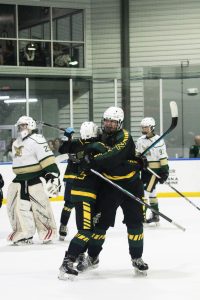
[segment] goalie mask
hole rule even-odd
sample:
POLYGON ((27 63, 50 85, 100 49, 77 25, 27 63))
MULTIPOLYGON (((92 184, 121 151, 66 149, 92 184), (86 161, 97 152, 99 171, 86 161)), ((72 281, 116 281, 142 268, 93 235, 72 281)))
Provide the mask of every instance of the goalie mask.
POLYGON ((103 131, 108 132, 106 133, 111 133, 119 130, 122 129, 124 117, 124 113, 122 109, 118 107, 110 107, 104 112, 103 117, 103 125, 102 127, 103 131))
POLYGON ((22 139, 26 138, 29 135, 36 129, 36 123, 33 119, 33 118, 27 116, 24 116, 20 117, 15 125, 16 127, 17 125, 18 132, 22 139))
POLYGON ((146 135, 150 133, 154 132, 155 126, 156 124, 154 118, 150 117, 147 117, 142 120, 140 126, 141 124, 142 130, 142 134, 146 135))
POLYGON ((98 126, 93 122, 83 122, 80 128, 80 131, 81 139, 86 140, 94 138, 97 138, 98 137, 99 129, 98 131, 98 126))

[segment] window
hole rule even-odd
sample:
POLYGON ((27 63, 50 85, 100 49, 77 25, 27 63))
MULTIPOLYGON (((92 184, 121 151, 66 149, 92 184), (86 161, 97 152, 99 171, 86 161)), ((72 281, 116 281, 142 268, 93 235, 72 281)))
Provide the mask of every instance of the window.
POLYGON ((67 67, 84 68, 84 17, 83 10, 78 9, 58 8, 43 7, 37 6, 15 5, 0 4, 0 65, 26 66, 43 67, 57 67, 62 68, 67 67))

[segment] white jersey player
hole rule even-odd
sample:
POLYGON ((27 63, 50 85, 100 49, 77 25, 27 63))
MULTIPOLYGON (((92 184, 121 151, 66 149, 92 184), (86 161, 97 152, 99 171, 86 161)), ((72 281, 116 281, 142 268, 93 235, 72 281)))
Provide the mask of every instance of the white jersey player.
POLYGON ((18 137, 12 146, 13 164, 13 171, 16 176, 11 184, 9 185, 7 197, 7 211, 13 232, 8 236, 8 240, 12 242, 16 245, 31 244, 34 235, 37 229, 40 240, 44 243, 52 241, 56 236, 57 229, 50 203, 49 197, 53 195, 52 192, 58 191, 59 179, 59 170, 55 162, 55 158, 44 137, 37 133, 36 123, 31 117, 23 116, 19 118, 16 124, 18 131, 18 137))
MULTIPOLYGON (((159 211, 158 202, 156 195, 156 185, 158 181, 162 184, 167 180, 169 174, 168 157, 166 150, 166 146, 164 140, 162 139, 153 147, 145 154, 148 162, 148 167, 158 174, 161 178, 158 180, 156 176, 151 173, 147 170, 142 170, 142 178, 144 185, 145 192, 145 196, 149 201, 151 206, 154 210, 159 211)), ((142 119, 141 123, 142 133, 143 135, 137 140, 136 145, 136 153, 138 156, 140 155, 157 140, 160 136, 154 133, 155 125, 155 120, 150 117, 142 119)), ((151 217, 145 221, 148 223, 155 222, 159 222, 159 215, 152 212, 151 217)))

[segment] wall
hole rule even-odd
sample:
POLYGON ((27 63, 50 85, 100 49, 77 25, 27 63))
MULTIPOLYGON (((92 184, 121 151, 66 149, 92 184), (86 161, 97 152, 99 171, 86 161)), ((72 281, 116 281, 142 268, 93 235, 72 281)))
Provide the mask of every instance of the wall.
MULTIPOLYGON (((93 80, 94 78, 93 86, 94 108, 94 120, 99 123, 100 123, 104 110, 108 107, 114 105, 114 78, 121 79, 121 61, 120 38, 120 0, 102 0, 100 1, 91 1, 91 8, 92 48, 92 58, 93 80)), ((121 82, 119 79, 118 84, 118 104, 121 105, 121 82)))

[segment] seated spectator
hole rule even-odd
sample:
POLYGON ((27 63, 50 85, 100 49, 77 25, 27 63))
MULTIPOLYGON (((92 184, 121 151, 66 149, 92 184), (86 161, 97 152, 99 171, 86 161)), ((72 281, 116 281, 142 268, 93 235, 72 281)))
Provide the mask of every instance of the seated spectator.
POLYGON ((194 140, 195 144, 190 147, 189 152, 189 157, 192 158, 199 158, 200 156, 200 135, 196 135, 194 138, 194 140))
POLYGON ((57 67, 68 67, 70 66, 71 58, 69 54, 69 50, 67 48, 63 48, 60 44, 56 43, 54 43, 54 66, 57 67))

